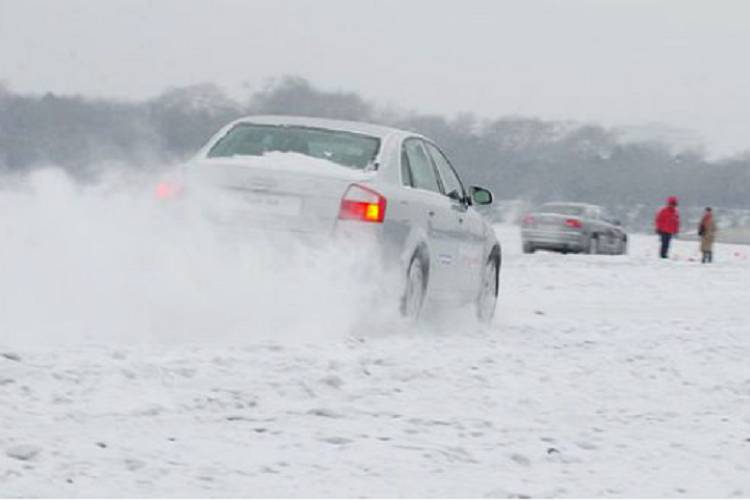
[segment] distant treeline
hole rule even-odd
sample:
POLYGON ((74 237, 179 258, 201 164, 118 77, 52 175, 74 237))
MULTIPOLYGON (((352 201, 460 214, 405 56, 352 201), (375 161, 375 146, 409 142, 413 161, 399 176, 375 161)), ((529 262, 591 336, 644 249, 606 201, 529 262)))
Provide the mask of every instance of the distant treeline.
POLYGON ((489 186, 499 199, 521 199, 536 202, 550 199, 584 201, 620 207, 650 206, 659 204, 666 195, 676 194, 688 205, 714 205, 729 208, 750 208, 750 153, 727 159, 709 161, 699 148, 676 151, 672 145, 655 141, 624 141, 617 131, 590 124, 548 121, 523 117, 503 117, 488 121, 467 113, 453 118, 381 109, 355 93, 321 91, 302 78, 286 77, 249 96, 246 102, 233 101, 218 87, 208 84, 172 89, 152 99, 139 102, 107 100, 48 94, 41 96, 21 95, 0 87, 0 169, 19 171, 45 165, 59 165, 80 178, 92 175, 103 161, 116 162, 142 169, 182 160, 195 152, 220 126, 239 116, 251 114, 291 114, 368 121, 392 125, 426 134, 441 145, 468 182, 489 186))

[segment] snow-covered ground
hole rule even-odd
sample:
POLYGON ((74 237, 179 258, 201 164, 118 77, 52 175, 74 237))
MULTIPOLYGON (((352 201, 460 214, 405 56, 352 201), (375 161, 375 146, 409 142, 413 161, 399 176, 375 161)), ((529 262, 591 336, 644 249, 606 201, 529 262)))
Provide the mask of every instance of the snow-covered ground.
MULTIPOLYGON (((269 316, 233 318, 240 337, 199 338, 196 317, 173 325, 172 336, 143 336, 136 332, 96 336, 108 314, 124 323, 112 301, 119 290, 128 315, 143 314, 149 304, 179 311, 181 300, 201 304, 186 292, 164 303, 154 302, 167 288, 159 281, 138 291, 128 272, 115 275, 119 288, 107 289, 88 278, 98 295, 109 295, 105 310, 86 327, 96 330, 81 338, 52 339, 54 328, 27 313, 32 328, 26 337, 14 311, 29 305, 31 286, 22 288, 12 302, 9 287, 1 287, 8 317, 0 337, 0 496, 606 496, 750 496, 750 247, 717 245, 715 265, 695 263, 696 242, 676 242, 674 260, 657 260, 655 236, 632 236, 630 255, 622 257, 547 254, 521 255, 517 227, 497 226, 504 247, 501 300, 495 324, 483 330, 459 314, 411 331, 389 320, 359 322, 348 317, 301 317, 309 335, 282 335, 269 316), (192 325, 191 335, 180 341, 179 330, 192 325), (150 300, 132 299, 140 292, 150 300)), ((40 263, 37 317, 52 314, 49 288, 60 284, 44 281, 46 267, 40 263)), ((246 304, 285 316, 305 314, 273 306, 276 296, 256 307, 252 301, 266 295, 250 295, 246 304)), ((19 227, 5 225, 5 237, 19 238, 19 227)), ((8 257, 22 258, 6 248, 2 265, 11 266, 8 257)), ((211 317, 219 311, 209 304, 199 313, 211 317)), ((93 274, 104 272, 92 251, 93 274)), ((76 318, 59 325, 68 333, 76 318)), ((203 283, 214 293, 219 287, 203 283)))

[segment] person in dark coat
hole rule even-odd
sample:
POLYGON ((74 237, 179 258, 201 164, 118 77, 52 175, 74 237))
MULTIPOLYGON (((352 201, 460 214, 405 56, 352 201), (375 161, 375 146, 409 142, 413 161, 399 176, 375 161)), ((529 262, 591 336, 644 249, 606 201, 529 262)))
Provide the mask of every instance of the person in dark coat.
POLYGON ((660 258, 667 259, 671 241, 674 236, 679 233, 679 228, 680 224, 678 207, 678 200, 676 196, 670 196, 667 200, 667 205, 658 211, 655 218, 655 228, 656 232, 660 237, 661 244, 660 251, 660 258))
POLYGON ((700 247, 702 254, 702 263, 711 263, 713 260, 713 252, 712 250, 716 235, 717 230, 716 225, 711 207, 706 207, 705 211, 699 226, 698 233, 701 238, 701 243, 700 247))

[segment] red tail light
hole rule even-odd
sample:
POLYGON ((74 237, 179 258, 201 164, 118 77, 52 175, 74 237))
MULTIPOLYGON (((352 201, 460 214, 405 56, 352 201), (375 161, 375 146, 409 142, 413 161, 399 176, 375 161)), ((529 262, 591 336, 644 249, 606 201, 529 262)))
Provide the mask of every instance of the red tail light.
POLYGON ((565 225, 572 228, 576 228, 577 229, 582 227, 582 224, 580 220, 576 219, 568 219, 565 221, 565 225))
POLYGON ((347 190, 341 201, 339 215, 339 219, 350 220, 356 220, 367 222, 382 223, 384 219, 386 207, 386 198, 375 191, 369 188, 356 184, 352 184, 347 190))
POLYGON ((177 197, 183 192, 182 186, 176 183, 167 181, 162 181, 157 184, 155 191, 155 195, 157 199, 172 199, 177 197))
POLYGON ((526 225, 530 225, 534 223, 534 217, 530 214, 526 214, 522 219, 522 224, 526 225))

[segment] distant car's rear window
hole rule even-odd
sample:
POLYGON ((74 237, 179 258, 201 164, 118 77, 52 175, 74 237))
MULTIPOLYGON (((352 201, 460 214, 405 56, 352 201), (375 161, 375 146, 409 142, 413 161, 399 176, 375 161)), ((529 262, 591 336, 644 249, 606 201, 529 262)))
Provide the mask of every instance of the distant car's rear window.
POLYGON ((542 212, 552 213, 566 215, 580 216, 585 214, 585 207, 581 206, 574 205, 556 204, 545 204, 540 207, 539 211, 542 212))
POLYGON ((364 169, 374 161, 380 146, 380 140, 375 137, 342 131, 296 126, 275 126, 251 124, 237 124, 209 150, 207 157, 261 156, 269 152, 293 152, 331 161, 346 167, 364 169))

